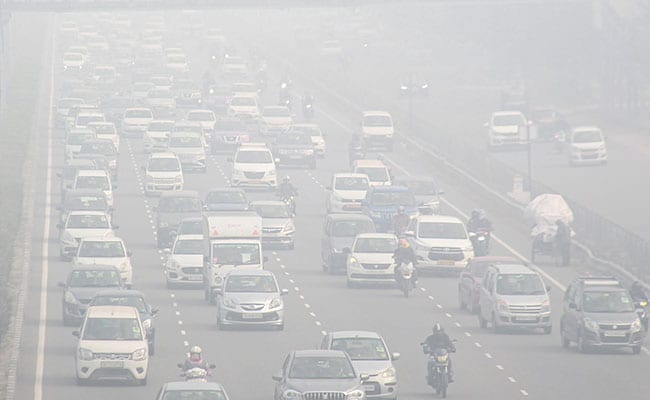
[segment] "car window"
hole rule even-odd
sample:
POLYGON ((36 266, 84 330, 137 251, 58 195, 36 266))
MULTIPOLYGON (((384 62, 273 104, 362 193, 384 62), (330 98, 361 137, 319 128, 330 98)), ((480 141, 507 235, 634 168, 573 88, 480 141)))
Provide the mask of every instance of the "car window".
POLYGON ((147 170, 155 172, 169 172, 180 171, 181 167, 179 162, 176 158, 168 157, 163 158, 151 158, 148 163, 147 170))
POLYGON ((165 391, 162 397, 162 400, 227 400, 226 397, 222 391, 210 390, 195 390, 190 389, 186 390, 181 390, 165 391))
POLYGON ((107 191, 105 190, 110 190, 110 185, 109 180, 107 176, 77 176, 75 184, 75 189, 97 189, 107 191))
POLYGON ((226 293, 230 292, 261 293, 274 293, 279 291, 276 283, 272 276, 236 276, 231 276, 226 280, 225 291, 226 293))
POLYGON ((143 340, 143 336, 139 322, 137 318, 88 318, 84 326, 82 340, 143 340))
POLYGON ((290 218, 291 216, 290 212, 288 208, 285 204, 253 204, 250 208, 263 218, 290 218))
POLYGON ((114 296, 103 295, 97 296, 92 300, 92 305, 101 306, 128 306, 136 308, 140 313, 148 313, 149 311, 145 302, 143 298, 138 296, 114 296))
POLYGON ((231 265, 255 265, 260 264, 260 251, 259 244, 254 244, 216 243, 212 243, 212 263, 216 265, 220 264, 231 265))
POLYGON ((202 206, 201 202, 198 198, 190 197, 164 197, 160 199, 158 206, 158 210, 161 212, 172 212, 176 213, 187 212, 199 212, 202 210, 202 206))
POLYGON ((110 258, 119 257, 125 257, 126 253, 122 242, 118 241, 82 241, 79 248, 78 255, 80 257, 97 257, 95 258, 106 257, 110 258))
POLYGON ((208 193, 206 197, 206 203, 210 204, 219 203, 239 204, 243 203, 247 203, 246 195, 244 193, 237 191, 213 191, 208 193))
POLYGON ((259 151, 242 151, 238 152, 236 157, 235 162, 240 163, 258 163, 269 164, 273 162, 273 158, 270 152, 266 150, 259 151))
POLYGON ((170 137, 169 142, 169 147, 186 148, 190 148, 203 147, 203 143, 200 136, 174 136, 170 137))
POLYGON ((110 228, 110 224, 106 215, 98 215, 90 214, 92 215, 80 214, 74 214, 69 216, 66 225, 66 229, 106 229, 110 228))
POLYGON ((410 192, 373 192, 370 199, 370 203, 375 206, 393 206, 397 205, 406 206, 414 206, 416 202, 414 195, 410 192))
POLYGON ((334 189, 339 190, 353 190, 364 191, 369 189, 369 183, 367 177, 339 177, 335 178, 334 189))
POLYGON ((289 378, 296 379, 350 379, 355 378, 355 374, 351 364, 347 358, 343 357, 332 357, 304 356, 294 358, 289 371, 289 378))
POLYGON ((203 241, 194 239, 184 239, 182 240, 177 240, 174 245, 172 253, 179 255, 199 255, 203 253, 203 241))
POLYGON ((364 233, 369 233, 374 231, 372 221, 357 220, 359 221, 349 220, 351 221, 340 221, 333 223, 332 236, 337 237, 354 237, 359 234, 364 233))
POLYGON ((70 274, 68 281, 68 287, 116 287, 120 286, 121 282, 119 274, 115 271, 109 270, 73 270, 70 274))
POLYGON ((397 240, 394 238, 358 238, 355 242, 354 248, 354 252, 361 253, 393 253, 397 246, 397 240))
POLYGON ((583 311, 593 313, 626 313, 633 312, 635 309, 634 303, 630 297, 627 291, 623 290, 617 291, 594 291, 590 290, 583 293, 582 304, 583 311))
POLYGON ((352 360, 389 360, 388 352, 382 340, 377 338, 333 338, 331 348, 337 350, 341 350, 346 352, 352 360))
POLYGON ((463 224, 455 222, 421 222, 418 227, 418 237, 426 239, 467 239, 467 235, 463 224))
POLYGON ((532 274, 499 274, 496 283, 496 290, 498 294, 505 295, 541 295, 545 294, 545 289, 541 278, 536 274, 532 274))

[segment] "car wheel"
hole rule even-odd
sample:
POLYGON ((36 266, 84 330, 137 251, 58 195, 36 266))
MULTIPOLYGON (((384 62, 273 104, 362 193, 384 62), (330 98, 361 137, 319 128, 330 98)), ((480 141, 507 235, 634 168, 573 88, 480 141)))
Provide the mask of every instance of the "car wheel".
POLYGON ((543 333, 546 334, 551 334, 552 330, 552 326, 547 326, 549 327, 544 327, 543 329, 543 333))
POLYGON ((76 377, 76 384, 79 386, 85 386, 87 384, 87 380, 82 378, 76 377))
POLYGON ((458 294, 458 300, 460 309, 467 309, 467 303, 464 301, 462 293, 462 291, 459 287, 458 294))
POLYGON ((570 341, 567 336, 562 326, 560 327, 560 331, 561 343, 563 348, 569 348, 570 345, 570 341))
POLYGON ((632 347, 632 350, 633 354, 637 355, 640 354, 641 350, 641 346, 636 346, 632 347))
POLYGON ((578 334, 577 343, 578 351, 581 353, 588 353, 589 351, 589 347, 585 342, 583 334, 580 331, 578 334))
POLYGON ((487 320, 482 317, 481 311, 479 308, 478 312, 479 326, 484 329, 487 328, 487 320))
POLYGON ((498 324, 496 314, 493 313, 492 315, 491 324, 492 332, 496 334, 501 332, 501 328, 498 324))
POLYGON ((280 324, 282 325, 278 325, 273 328, 278 331, 283 331, 284 329, 284 324, 280 324))

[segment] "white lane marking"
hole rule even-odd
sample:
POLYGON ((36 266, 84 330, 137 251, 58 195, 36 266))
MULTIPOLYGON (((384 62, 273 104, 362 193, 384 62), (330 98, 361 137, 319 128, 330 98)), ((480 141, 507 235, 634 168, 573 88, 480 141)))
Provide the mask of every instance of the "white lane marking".
POLYGON ((180 314, 180 311, 176 311, 175 314, 176 316, 180 316, 181 312, 180 314))
POLYGON ((452 315, 449 313, 445 313, 445 314, 448 318, 452 318, 452 315))
POLYGON ((327 332, 324 330, 322 330, 321 333, 324 337, 325 336, 327 335, 327 332))
POLYGON ((186 331, 184 330, 180 330, 180 334, 184 336, 186 335, 186 331))
POLYGON ((300 288, 296 286, 295 288, 294 286, 294 290, 297 292, 300 291, 300 288))
POLYGON ((173 294, 172 292, 170 295, 171 298, 174 298, 175 296, 174 292, 173 294))
POLYGON ((486 352, 485 354, 484 352, 485 357, 489 359, 492 359, 493 357, 491 354, 486 352))
POLYGON ((467 337, 471 337, 471 333, 469 332, 464 332, 465 336, 467 337))
POLYGON ((444 307, 442 305, 438 304, 436 304, 436 306, 438 309, 442 309, 444 307))
POLYGON ((322 325, 320 321, 315 321, 315 323, 317 326, 321 326, 322 325))
POLYGON ((498 364, 494 366, 496 367, 496 368, 500 370, 504 370, 504 367, 501 365, 498 364))
POLYGON ((183 321, 182 320, 178 320, 178 325, 183 325, 183 321))
POLYGON ((459 322, 455 322, 454 325, 459 328, 461 327, 461 324, 459 322))
POLYGON ((47 318, 47 298, 49 267, 49 247, 52 198, 51 190, 52 184, 52 135, 54 100, 54 73, 55 39, 52 38, 50 88, 49 111, 49 117, 47 135, 47 159, 44 218, 41 269, 39 323, 34 384, 34 400, 41 400, 43 395, 43 384, 46 330, 47 318))
POLYGON ((515 378, 510 376, 509 375, 508 379, 511 383, 515 383, 517 382, 515 378))
POLYGON ((293 284, 296 282, 292 279, 290 278, 289 278, 288 281, 293 284))
POLYGON ((184 346, 187 347, 189 346, 189 342, 187 341, 183 341, 184 346))
POLYGON ((522 395, 527 396, 529 395, 527 391, 523 389, 520 390, 520 391, 522 395))
POLYGON ((306 303, 304 303, 305 308, 310 309, 311 308, 310 304, 306 303))
POLYGON ((313 312, 308 313, 311 315, 309 316, 316 317, 316 314, 313 312))
POLYGON ((420 287, 420 289, 422 292, 426 292, 427 289, 423 287, 420 287))
POLYGON ((429 294, 428 299, 433 301, 434 299, 434 297, 430 295, 429 294))
POLYGON ((306 298, 302 295, 299 295, 299 297, 302 301, 303 300, 306 298))
POLYGON ((482 346, 479 342, 475 342, 474 345, 478 348, 482 348, 482 346))

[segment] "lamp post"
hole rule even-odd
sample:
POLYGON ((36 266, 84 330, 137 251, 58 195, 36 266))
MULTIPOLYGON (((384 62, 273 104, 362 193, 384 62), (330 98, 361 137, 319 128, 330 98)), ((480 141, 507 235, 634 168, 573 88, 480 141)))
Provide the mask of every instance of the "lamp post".
POLYGON ((527 121, 526 124, 527 136, 526 134, 527 140, 527 166, 528 186, 528 190, 532 199, 533 193, 533 188, 532 165, 532 150, 531 131, 532 121, 527 121))
POLYGON ((420 82, 416 83, 414 80, 413 73, 409 73, 408 82, 400 84, 400 92, 402 96, 406 96, 408 99, 408 110, 409 130, 413 130, 413 97, 418 96, 424 97, 428 96, 428 83, 424 82, 420 82))

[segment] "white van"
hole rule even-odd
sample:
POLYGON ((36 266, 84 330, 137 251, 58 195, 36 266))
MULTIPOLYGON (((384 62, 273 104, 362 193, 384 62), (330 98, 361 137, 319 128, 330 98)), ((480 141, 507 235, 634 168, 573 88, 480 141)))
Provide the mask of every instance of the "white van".
POLYGON ((577 127, 573 129, 568 138, 567 143, 569 150, 569 161, 571 165, 598 164, 603 164, 607 163, 608 157, 605 137, 601 130, 597 127, 589 126, 577 127))
POLYGON ((108 172, 104 170, 78 170, 73 183, 72 189, 94 189, 103 191, 105 193, 108 206, 113 207, 114 203, 113 188, 115 187, 112 183, 108 172))
POLYGON ((371 159, 363 159, 359 160, 355 160, 353 164, 353 172, 359 174, 364 174, 368 176, 370 186, 388 186, 392 184, 392 177, 389 169, 381 160, 371 159))

